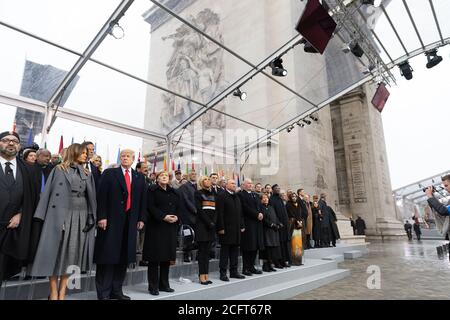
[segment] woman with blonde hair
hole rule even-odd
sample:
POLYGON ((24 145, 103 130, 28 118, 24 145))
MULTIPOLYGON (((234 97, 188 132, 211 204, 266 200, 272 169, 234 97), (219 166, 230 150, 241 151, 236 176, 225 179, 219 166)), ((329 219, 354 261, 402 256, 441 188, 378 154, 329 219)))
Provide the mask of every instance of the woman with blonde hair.
POLYGON ((211 179, 206 176, 202 176, 198 182, 199 190, 195 192, 195 201, 197 212, 197 219, 194 225, 195 237, 198 247, 199 282, 203 285, 207 285, 212 283, 209 279, 209 264, 211 244, 215 239, 217 216, 215 208, 215 196, 211 189, 211 179))
POLYGON ((91 161, 98 169, 101 174, 103 170, 102 167, 102 159, 100 155, 94 155, 91 160, 91 161))
POLYGON ((92 175, 85 171, 83 167, 87 157, 87 150, 79 144, 73 144, 67 150, 62 163, 53 169, 49 176, 33 218, 43 221, 42 231, 31 271, 31 277, 49 276, 50 291, 49 300, 64 300, 69 274, 73 272, 72 267, 78 267, 81 272, 89 271, 92 267, 94 246, 94 231, 96 207, 96 198, 94 181, 92 175), (58 288, 58 278, 60 278, 59 289, 58 288))

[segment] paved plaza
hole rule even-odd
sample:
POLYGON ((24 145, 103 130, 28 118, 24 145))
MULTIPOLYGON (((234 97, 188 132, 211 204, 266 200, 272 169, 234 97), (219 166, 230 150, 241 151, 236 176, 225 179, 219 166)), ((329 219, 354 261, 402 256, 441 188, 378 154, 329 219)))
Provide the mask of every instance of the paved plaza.
POLYGON ((386 299, 390 300, 407 299, 429 299, 433 300, 450 298, 450 264, 447 254, 443 260, 438 258, 436 247, 446 241, 426 240, 419 242, 415 240, 411 242, 404 241, 390 242, 372 242, 368 247, 369 253, 365 256, 356 260, 347 260, 339 264, 340 268, 351 270, 351 276, 316 289, 293 298, 295 300, 304 300, 329 299, 348 300, 361 299, 365 300, 386 299), (380 289, 368 289, 367 280, 372 274, 366 273, 370 266, 379 266, 381 276, 380 289))

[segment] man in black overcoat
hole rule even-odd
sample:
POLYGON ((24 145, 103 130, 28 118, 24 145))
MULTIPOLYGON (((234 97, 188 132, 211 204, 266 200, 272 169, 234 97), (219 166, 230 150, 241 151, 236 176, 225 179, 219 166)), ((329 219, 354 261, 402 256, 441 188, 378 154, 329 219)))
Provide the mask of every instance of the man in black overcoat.
POLYGON ((39 185, 35 168, 26 164, 17 156, 20 149, 20 139, 18 134, 14 132, 4 132, 0 134, 0 287, 2 282, 20 272, 22 266, 27 263, 29 253, 32 218, 37 205, 39 193, 39 185))
POLYGON ((93 176, 96 189, 98 188, 100 181, 101 175, 102 175, 97 167, 93 164, 91 160, 94 155, 95 151, 95 147, 93 143, 89 141, 86 141, 82 143, 82 147, 86 147, 88 155, 87 160, 85 167, 92 175, 93 176))
POLYGON ((144 177, 131 168, 134 161, 134 151, 125 149, 120 153, 121 166, 117 168, 104 170, 97 192, 97 213, 98 225, 94 256, 94 261, 97 265, 96 278, 97 295, 99 300, 117 299, 122 301, 131 299, 123 294, 122 287, 128 264, 136 263, 136 250, 137 230, 143 228, 146 205, 146 185, 144 177))
MULTIPOLYGON (((195 191, 197 191, 197 176, 195 171, 191 171, 189 174, 189 181, 181 186, 176 190, 180 197, 180 204, 181 224, 188 225, 192 228, 194 228, 196 221, 197 211, 195 203, 195 191)), ((190 262, 190 252, 194 249, 189 241, 186 241, 183 248, 184 256, 184 262, 190 262)))
POLYGON ((274 264, 276 268, 285 267, 290 267, 291 260, 290 253, 290 244, 291 236, 288 231, 288 216, 286 208, 280 194, 281 188, 276 184, 271 187, 273 193, 270 198, 269 203, 274 209, 279 220, 281 224, 279 231, 280 242, 281 260, 274 264))
POLYGON ((225 281, 229 281, 229 278, 227 277, 228 261, 230 261, 230 277, 233 278, 242 279, 246 277, 238 273, 238 264, 239 248, 241 237, 241 233, 245 231, 244 220, 242 216, 242 205, 236 193, 236 182, 231 179, 227 181, 225 191, 218 194, 216 198, 216 203, 217 221, 216 228, 218 232, 219 242, 221 244, 219 268, 220 268, 220 280, 225 281))
POLYGON ((252 192, 253 185, 251 179, 247 179, 243 182, 242 189, 238 194, 241 202, 245 228, 245 232, 243 232, 241 242, 241 247, 243 258, 243 275, 252 276, 252 274, 260 274, 263 272, 255 268, 255 261, 258 250, 264 250, 264 244, 263 215, 260 200, 256 193, 252 192))

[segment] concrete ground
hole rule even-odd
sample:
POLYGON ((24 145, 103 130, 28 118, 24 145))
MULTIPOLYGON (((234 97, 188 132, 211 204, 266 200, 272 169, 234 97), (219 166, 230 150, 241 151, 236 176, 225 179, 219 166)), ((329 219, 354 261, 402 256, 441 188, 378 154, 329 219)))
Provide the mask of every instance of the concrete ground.
POLYGON ((436 247, 445 243, 447 241, 431 240, 426 240, 419 242, 415 240, 411 242, 406 241, 388 242, 372 242, 368 247, 369 253, 365 256, 356 260, 347 260, 339 264, 339 268, 350 269, 351 276, 292 298, 294 300, 325 300, 329 299, 348 300, 360 299, 367 300, 375 300, 384 299, 388 300, 409 299, 450 299, 450 265, 448 254, 439 260, 436 247), (368 281, 370 287, 376 287, 373 289, 368 289, 368 281))

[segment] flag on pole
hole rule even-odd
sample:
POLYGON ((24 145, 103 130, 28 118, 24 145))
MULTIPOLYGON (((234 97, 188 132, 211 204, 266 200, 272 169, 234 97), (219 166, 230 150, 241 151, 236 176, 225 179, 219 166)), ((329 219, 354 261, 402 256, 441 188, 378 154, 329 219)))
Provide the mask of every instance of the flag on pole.
POLYGON ((240 187, 241 185, 239 174, 237 174, 237 187, 240 187))
POLYGON ((137 163, 141 162, 141 151, 139 149, 138 159, 137 161, 139 162, 137 163))
POLYGON ((195 171, 195 164, 193 159, 192 162, 191 167, 192 171, 195 171))
POLYGON ((107 144, 107 148, 106 157, 105 163, 106 167, 108 167, 110 163, 109 156, 109 144, 107 144))
POLYGON ((175 163, 173 157, 172 160, 170 161, 172 161, 171 165, 172 167, 172 171, 175 171, 175 163))
POLYGON ((153 163, 153 168, 152 172, 155 173, 156 173, 157 165, 157 153, 155 150, 155 155, 153 163))
POLYGON ((97 154, 97 144, 95 141, 94 148, 94 154, 97 154))
POLYGON ((186 174, 189 174, 189 165, 187 161, 186 164, 186 174))
POLYGON ((205 176, 209 176, 208 175, 207 165, 205 164, 204 172, 205 176))
MULTIPOLYGON (((71 144, 74 144, 74 138, 72 135, 71 144)), ((96 148, 96 144, 95 147, 93 148, 96 148)), ((95 154, 95 151, 94 152, 95 154)))
POLYGON ((33 128, 32 125, 29 129, 29 132, 27 140, 27 146, 31 146, 33 144, 34 140, 33 132, 33 128))
POLYGON ((167 163, 167 155, 164 155, 164 159, 163 164, 164 171, 167 171, 168 170, 167 163))
POLYGON ((59 149, 58 154, 62 155, 60 154, 62 154, 63 147, 64 149, 63 144, 63 135, 61 135, 60 140, 59 149))
POLYGON ((47 149, 47 142, 44 142, 44 148, 47 149))
POLYGON ((13 124, 13 132, 16 132, 16 121, 14 121, 13 124))
POLYGON ((119 145, 118 152, 116 162, 118 164, 120 164, 121 163, 120 158, 120 154, 121 150, 120 152, 120 147, 119 145))

